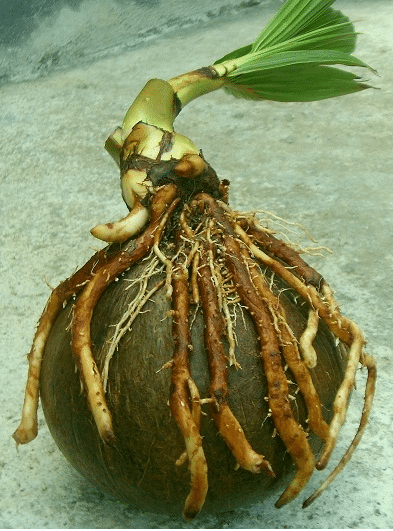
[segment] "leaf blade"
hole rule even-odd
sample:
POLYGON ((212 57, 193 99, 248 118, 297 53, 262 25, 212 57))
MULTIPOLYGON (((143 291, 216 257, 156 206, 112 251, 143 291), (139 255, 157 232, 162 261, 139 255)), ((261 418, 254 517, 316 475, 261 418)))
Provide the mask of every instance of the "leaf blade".
POLYGON ((335 0, 287 0, 284 4, 253 42, 253 51, 270 46, 291 38, 297 35, 325 12, 333 4, 335 0))
POLYGON ((241 81, 234 82, 233 78, 229 78, 224 86, 224 90, 236 97, 255 100, 268 100, 286 102, 298 102, 315 101, 344 95, 367 89, 369 85, 360 81, 360 77, 350 72, 324 65, 314 64, 296 64, 272 70, 267 70, 263 73, 249 72, 242 77, 241 81))
POLYGON ((347 94, 372 87, 364 82, 356 75, 332 66, 357 67, 366 68, 376 73, 371 67, 352 54, 356 46, 357 33, 353 24, 347 16, 331 7, 335 0, 287 0, 283 6, 252 43, 237 49, 216 61, 213 66, 218 76, 224 83, 224 89, 236 96, 250 99, 267 99, 281 101, 312 101, 347 94), (331 88, 329 88, 329 74, 331 78, 331 88))
POLYGON ((282 52, 271 55, 267 55, 263 52, 257 52, 249 55, 248 59, 243 61, 243 64, 236 69, 228 74, 227 78, 238 78, 247 73, 252 72, 262 72, 268 70, 299 64, 315 64, 319 65, 340 64, 347 66, 352 66, 372 69, 367 64, 354 56, 346 53, 333 50, 319 49, 321 50, 299 50, 282 52))

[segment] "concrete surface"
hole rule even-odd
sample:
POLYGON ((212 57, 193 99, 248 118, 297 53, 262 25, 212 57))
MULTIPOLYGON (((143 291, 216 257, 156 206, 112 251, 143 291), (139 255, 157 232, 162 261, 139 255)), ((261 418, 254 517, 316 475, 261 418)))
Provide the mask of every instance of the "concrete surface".
POLYGON ((166 0, 8 0, 0 3, 0 83, 20 81, 39 77, 50 72, 77 64, 88 64, 99 57, 109 56, 131 50, 142 43, 153 40, 160 36, 173 33, 182 28, 191 29, 194 25, 212 21, 218 22, 224 14, 247 11, 252 4, 274 4, 279 6, 281 0, 254 0, 250 1, 234 0, 166 0))
MULTIPOLYGON (((393 211, 392 150, 393 6, 390 0, 350 2, 343 0, 335 4, 357 22, 360 33, 357 55, 378 70, 380 75, 369 79, 381 89, 323 102, 303 104, 253 103, 237 100, 220 93, 209 94, 187 107, 176 122, 177 130, 193 138, 221 177, 231 179, 231 205, 242 210, 262 208, 307 226, 320 243, 334 250, 334 254, 310 260, 331 283, 344 313, 359 323, 368 340, 368 351, 377 358, 379 373, 377 394, 370 424, 351 462, 326 493, 307 510, 301 510, 301 499, 277 511, 271 498, 249 509, 213 516, 203 514, 191 524, 129 507, 98 491, 71 468, 52 441, 40 412, 40 433, 34 442, 16 451, 11 435, 19 421, 27 367, 26 359, 36 322, 50 292, 44 281, 54 286, 84 262, 98 245, 88 232, 96 223, 117 219, 126 212, 120 196, 117 170, 102 146, 106 137, 119 122, 140 88, 151 77, 167 78, 211 61, 238 45, 246 44, 272 14, 268 9, 250 8, 237 25, 231 17, 159 38, 129 52, 28 82, 0 87, 1 187, 1 286, 1 351, 0 393, 2 420, 0 439, 0 528, 393 528, 392 423, 393 419, 391 351, 393 211)), ((355 432, 361 410, 365 371, 359 372, 358 385, 332 463, 336 463, 355 432)), ((316 471, 304 495, 310 494, 325 475, 316 471)))

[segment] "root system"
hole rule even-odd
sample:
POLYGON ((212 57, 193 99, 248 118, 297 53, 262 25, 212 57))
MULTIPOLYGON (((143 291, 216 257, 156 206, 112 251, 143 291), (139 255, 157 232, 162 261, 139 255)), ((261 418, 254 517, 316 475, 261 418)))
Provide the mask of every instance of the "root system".
POLYGON ((212 193, 205 193, 203 184, 198 184, 199 173, 194 179, 194 194, 186 193, 179 185, 179 175, 174 182, 161 183, 148 198, 151 214, 149 223, 140 235, 120 245, 114 244, 96 254, 86 265, 54 290, 40 321, 29 358, 30 366, 22 422, 14 436, 17 443, 25 443, 37 434, 36 414, 39 390, 39 374, 47 337, 58 314, 70 298, 80 293, 74 307, 71 327, 73 356, 97 430, 105 445, 116 445, 116 433, 106 395, 111 364, 121 339, 156 291, 164 290, 171 305, 173 351, 166 366, 172 372, 168 398, 170 411, 184 440, 185 451, 180 452, 176 466, 188 462, 191 487, 185 502, 183 514, 186 519, 193 518, 203 507, 208 491, 208 468, 201 430, 201 406, 208 404, 217 430, 233 455, 238 465, 253 474, 275 475, 274 466, 259 452, 254 450, 232 409, 228 370, 241 371, 242 360, 236 357, 235 315, 238 307, 251 318, 258 339, 260 360, 267 382, 269 415, 295 466, 294 476, 276 503, 280 507, 291 501, 303 490, 315 468, 321 469, 325 467, 333 450, 347 410, 349 397, 359 363, 367 367, 368 375, 364 410, 358 432, 342 461, 305 505, 317 497, 347 461, 358 443, 369 414, 375 379, 375 366, 372 358, 364 353, 364 339, 357 326, 341 314, 326 281, 291 248, 262 226, 255 216, 236 213, 227 206, 225 194, 228 183, 220 183, 212 193), (102 370, 98 369, 91 340, 91 321, 96 305, 107 288, 126 271, 143 260, 147 262, 142 274, 132 282, 139 285, 137 293, 115 328, 102 370), (333 419, 325 421, 322 403, 310 372, 318 363, 318 353, 312 346, 321 320, 347 351, 346 370, 333 404, 333 419), (204 338, 210 381, 207 396, 201 396, 190 367, 193 348, 190 334, 193 315, 200 307, 205 325, 204 338), (307 308, 308 320, 299 340, 291 328, 274 277, 289 286, 307 308), (287 371, 288 367, 307 408, 306 426, 299 424, 293 409, 287 371), (316 459, 309 443, 310 431, 324 442, 323 454, 316 459))

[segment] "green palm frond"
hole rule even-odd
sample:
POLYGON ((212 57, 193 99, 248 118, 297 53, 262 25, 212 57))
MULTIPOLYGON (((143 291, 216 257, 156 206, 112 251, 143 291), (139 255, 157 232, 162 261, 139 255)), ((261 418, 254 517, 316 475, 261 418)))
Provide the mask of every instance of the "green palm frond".
POLYGON ((267 71, 263 74, 259 72, 251 72, 240 75, 238 79, 230 77, 224 89, 234 96, 254 100, 271 100, 284 102, 315 101, 339 96, 363 90, 371 86, 358 81, 361 79, 353 73, 331 67, 312 64, 298 64, 267 71))
POLYGON ((331 8, 334 0, 288 0, 258 36, 253 43, 233 51, 214 63, 215 68, 224 80, 224 89, 238 97, 253 99, 268 99, 280 101, 309 101, 328 98, 355 92, 370 87, 366 84, 361 82, 359 76, 326 65, 339 65, 371 68, 365 63, 352 55, 356 45, 356 33, 352 22, 340 12, 331 8))
POLYGON ((287 1, 271 20, 255 40, 253 44, 253 50, 269 47, 305 33, 310 30, 332 25, 333 21, 336 24, 342 17, 347 22, 350 21, 339 12, 333 11, 330 7, 334 2, 334 0, 297 0, 293 1, 287 1))

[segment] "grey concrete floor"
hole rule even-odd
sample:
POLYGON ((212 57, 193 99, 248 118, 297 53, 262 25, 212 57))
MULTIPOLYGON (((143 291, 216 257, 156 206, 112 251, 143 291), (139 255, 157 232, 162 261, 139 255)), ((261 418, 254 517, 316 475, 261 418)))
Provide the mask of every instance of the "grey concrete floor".
MULTIPOLYGON (((238 25, 230 18, 179 34, 163 37, 131 52, 36 80, 0 87, 1 187, 0 257, 1 353, 0 393, 2 420, 0 439, 0 528, 226 528, 393 528, 392 376, 391 359, 392 330, 393 159, 392 154, 393 6, 390 0, 354 2, 343 0, 336 5, 357 22, 360 34, 357 55, 378 70, 380 77, 369 78, 379 89, 327 101, 301 104, 253 103, 234 99, 222 93, 212 93, 190 104, 177 119, 176 130, 193 138, 221 177, 231 180, 231 205, 240 210, 263 209, 307 226, 320 243, 332 249, 335 253, 310 260, 324 275, 333 288, 344 314, 358 322, 368 340, 367 350, 377 358, 379 373, 376 400, 368 429, 352 460, 331 487, 306 511, 298 500, 278 511, 270 498, 250 508, 217 515, 201 514, 197 520, 187 525, 179 518, 140 511, 117 501, 86 482, 68 463, 52 441, 41 412, 38 439, 16 451, 11 435, 19 421, 27 366, 26 359, 36 322, 50 292, 45 282, 55 285, 88 259, 98 244, 89 233, 91 226, 124 216, 116 168, 102 146, 108 134, 120 123, 126 109, 147 80, 153 76, 165 79, 209 62, 235 47, 247 43, 272 13, 252 8, 238 25)), ((362 370, 332 463, 336 463, 354 434, 361 411, 365 374, 362 370)), ((324 474, 315 472, 305 495, 319 485, 324 474)))

